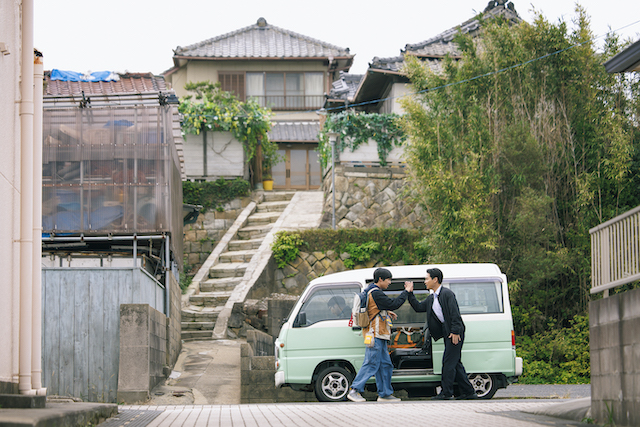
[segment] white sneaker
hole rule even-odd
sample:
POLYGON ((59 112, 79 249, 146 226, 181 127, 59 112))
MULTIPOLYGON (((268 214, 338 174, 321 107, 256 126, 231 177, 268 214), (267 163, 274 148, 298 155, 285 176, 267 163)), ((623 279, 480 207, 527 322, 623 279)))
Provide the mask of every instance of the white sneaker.
POLYGON ((387 395, 389 396, 383 396, 385 397, 379 396, 377 399, 378 402, 401 402, 401 399, 396 397, 392 395, 387 395))
POLYGON ((347 395, 347 399, 348 399, 354 402, 364 402, 367 400, 366 399, 362 397, 360 393, 353 389, 350 389, 349 393, 347 395))

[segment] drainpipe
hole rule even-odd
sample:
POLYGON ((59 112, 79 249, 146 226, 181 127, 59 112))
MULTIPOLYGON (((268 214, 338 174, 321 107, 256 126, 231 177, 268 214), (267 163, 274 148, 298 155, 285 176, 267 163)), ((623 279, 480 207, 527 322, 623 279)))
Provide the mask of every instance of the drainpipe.
POLYGON ((34 179, 33 175, 34 111, 34 96, 33 79, 34 73, 33 54, 34 50, 33 41, 33 0, 22 0, 22 37, 20 103, 20 132, 21 136, 20 157, 20 210, 21 214, 20 225, 20 265, 19 272, 20 294, 19 359, 19 393, 27 395, 35 395, 31 380, 32 335, 33 267, 33 217, 34 179))
POLYGON ((33 176, 34 180, 33 207, 33 291, 32 311, 33 310, 31 370, 32 378, 32 387, 38 395, 46 396, 46 388, 42 388, 42 275, 41 267, 42 251, 42 165, 43 133, 43 91, 44 69, 41 55, 39 51, 34 58, 34 114, 33 133, 34 137, 33 150, 33 176))

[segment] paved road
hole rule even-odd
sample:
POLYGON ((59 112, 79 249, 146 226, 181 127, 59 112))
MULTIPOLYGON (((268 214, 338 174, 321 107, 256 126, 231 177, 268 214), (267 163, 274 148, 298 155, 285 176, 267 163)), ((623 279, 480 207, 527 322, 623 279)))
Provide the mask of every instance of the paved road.
POLYGON ((572 385, 561 384, 547 385, 523 385, 515 383, 510 385, 505 389, 501 389, 496 392, 494 399, 507 398, 523 398, 546 399, 569 399, 586 398, 591 396, 591 388, 590 384, 572 385))
MULTIPOLYGON (((99 427, 134 426, 162 427, 205 426, 267 426, 272 427, 287 426, 334 427, 360 425, 386 427, 408 423, 416 426, 429 424, 451 427, 461 426, 468 427, 506 426, 521 427, 550 426, 554 427, 569 426, 587 426, 580 422, 533 414, 558 405, 558 400, 508 399, 495 399, 488 401, 465 402, 459 401, 442 402, 422 401, 409 401, 397 403, 380 403, 376 402, 356 403, 347 402, 335 403, 294 403, 227 405, 143 406, 121 406, 119 416, 102 423, 99 427)), ((567 404, 576 401, 567 399, 567 404)))

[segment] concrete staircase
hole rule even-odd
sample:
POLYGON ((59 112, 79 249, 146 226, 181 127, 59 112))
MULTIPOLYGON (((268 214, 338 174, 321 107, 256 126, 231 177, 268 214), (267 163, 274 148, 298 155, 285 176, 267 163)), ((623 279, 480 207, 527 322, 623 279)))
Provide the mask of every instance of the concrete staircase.
POLYGON ((287 206, 295 192, 265 192, 264 197, 260 203, 256 204, 255 209, 237 229, 228 241, 223 238, 219 244, 227 246, 220 251, 218 247, 211 253, 221 252, 208 268, 208 274, 206 278, 198 283, 198 287, 188 298, 188 304, 182 308, 182 340, 202 340, 211 339, 217 318, 234 289, 240 284, 253 258, 264 239, 287 206))

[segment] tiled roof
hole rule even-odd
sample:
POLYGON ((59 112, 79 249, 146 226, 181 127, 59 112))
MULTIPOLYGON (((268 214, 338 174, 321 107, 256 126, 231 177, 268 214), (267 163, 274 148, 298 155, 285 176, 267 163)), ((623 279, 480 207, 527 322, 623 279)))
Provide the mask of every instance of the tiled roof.
POLYGON ((404 63, 404 59, 403 56, 396 56, 398 57, 384 58, 374 57, 372 61, 369 65, 369 68, 378 70, 398 72, 400 71, 404 63))
POLYGON ((332 88, 328 97, 333 100, 338 100, 351 101, 353 98, 364 75, 360 74, 350 74, 340 71, 340 78, 332 83, 332 88))
POLYGON ((320 128, 319 122, 273 122, 273 126, 269 133, 269 140, 276 142, 317 142, 320 128))
POLYGON ((56 80, 50 80, 50 72, 45 72, 45 96, 60 96, 81 95, 83 91, 87 95, 133 94, 165 91, 169 90, 163 77, 154 75, 150 73, 131 73, 119 74, 119 81, 83 82, 76 82, 56 80))
MULTIPOLYGON (((452 56, 460 56, 460 52, 457 45, 453 41, 454 36, 459 33, 476 35, 481 25, 480 20, 477 16, 432 38, 422 42, 414 44, 407 44, 403 52, 412 54, 423 57, 442 57, 448 54, 452 56)), ((481 16, 484 21, 501 17, 507 20, 512 24, 516 24, 522 21, 515 9, 513 3, 506 0, 491 0, 481 16)))
POLYGON ((352 57, 348 48, 341 48, 297 33, 268 24, 264 18, 260 18, 256 24, 222 35, 185 47, 177 47, 174 51, 175 57, 229 58, 303 58, 352 57))

